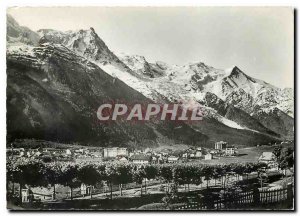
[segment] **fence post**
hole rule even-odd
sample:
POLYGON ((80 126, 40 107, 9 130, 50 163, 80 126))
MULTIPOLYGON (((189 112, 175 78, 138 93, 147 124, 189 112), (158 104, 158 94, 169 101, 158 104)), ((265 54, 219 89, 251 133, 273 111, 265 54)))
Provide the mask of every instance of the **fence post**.
POLYGON ((287 202, 289 207, 293 207, 293 187, 291 183, 287 185, 287 202))
POLYGON ((260 203, 260 193, 258 188, 254 188, 253 191, 253 199, 254 205, 259 205, 260 203))

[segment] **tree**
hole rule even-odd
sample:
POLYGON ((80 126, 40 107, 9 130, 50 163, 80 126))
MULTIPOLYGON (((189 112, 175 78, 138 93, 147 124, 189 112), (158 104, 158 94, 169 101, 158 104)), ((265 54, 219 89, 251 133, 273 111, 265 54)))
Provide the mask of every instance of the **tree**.
POLYGON ((118 165, 116 170, 118 175, 116 180, 119 185, 120 190, 120 194, 121 196, 123 195, 122 192, 123 184, 128 184, 126 183, 132 182, 132 169, 130 165, 121 164, 119 165, 118 165))
POLYGON ((220 178, 222 176, 223 172, 223 170, 221 166, 219 165, 218 165, 214 167, 212 177, 215 181, 215 187, 216 185, 216 180, 220 178))
POLYGON ((223 174, 224 178, 223 187, 226 188, 226 182, 228 179, 228 178, 232 173, 232 164, 226 164, 228 165, 223 165, 223 169, 224 173, 223 174))
POLYGON ((185 180, 184 171, 185 167, 183 166, 174 166, 172 170, 172 175, 173 183, 176 185, 180 185, 185 184, 185 180))
POLYGON ((206 179, 207 185, 207 189, 209 186, 209 181, 212 177, 213 173, 213 167, 211 166, 204 166, 202 170, 205 181, 206 179))
POLYGON ((58 184, 62 183, 62 175, 63 177, 62 169, 61 165, 56 163, 49 163, 51 164, 47 164, 45 171, 45 178, 46 182, 50 184, 53 188, 53 199, 56 199, 56 194, 55 185, 58 184))
POLYGON ((283 148, 282 146, 278 146, 280 147, 276 147, 273 151, 273 155, 274 153, 275 157, 280 169, 284 171, 286 175, 286 169, 293 167, 294 163, 294 156, 293 154, 294 152, 292 148, 283 148))
POLYGON ((144 177, 145 177, 145 172, 143 168, 142 169, 137 167, 134 167, 132 171, 133 175, 133 177, 132 177, 134 182, 137 184, 141 184, 141 197, 143 193, 142 190, 143 185, 142 185, 144 177))
POLYGON ((239 180, 239 176, 244 174, 246 169, 246 168, 245 164, 235 164, 234 168, 233 166, 233 171, 237 176, 237 180, 239 180))
POLYGON ((249 174, 255 171, 253 163, 247 163, 245 166, 245 170, 244 171, 247 177, 247 181, 248 180, 249 174))
POLYGON ((268 181, 268 177, 264 169, 259 169, 258 172, 258 179, 260 183, 261 189, 262 189, 264 184, 268 181))
POLYGON ((159 171, 159 175, 164 182, 167 183, 167 192, 169 189, 169 183, 172 181, 173 177, 172 167, 169 165, 162 165, 161 167, 160 165, 159 171))
POLYGON ((280 163, 280 161, 282 153, 282 146, 277 146, 279 147, 275 147, 273 151, 273 153, 275 156, 277 162, 280 163))
POLYGON ((64 186, 66 186, 70 187, 70 195, 71 201, 73 198, 73 189, 80 186, 80 182, 78 180, 78 165, 77 165, 70 163, 68 164, 64 164, 64 166, 62 166, 62 181, 61 181, 64 186))
POLYGON ((279 165, 280 169, 283 169, 285 173, 286 176, 286 170, 292 167, 293 167, 294 163, 294 152, 292 148, 286 148, 288 149, 283 149, 281 152, 281 154, 279 160, 279 165))
POLYGON ((78 173, 78 179, 80 182, 90 186, 90 196, 92 199, 93 188, 96 184, 102 180, 101 176, 98 170, 96 165, 88 164, 79 168, 78 173))
POLYGON ((103 187, 103 181, 108 180, 107 179, 106 170, 106 165, 101 163, 102 164, 98 164, 97 167, 98 173, 100 174, 102 181, 100 182, 99 182, 101 187, 102 185, 103 187))
POLYGON ((20 199, 21 204, 22 202, 22 190, 25 185, 28 185, 29 187, 34 186, 45 186, 46 182, 44 176, 45 171, 45 167, 44 164, 39 161, 30 160, 26 161, 19 161, 21 160, 17 161, 15 166, 14 177, 18 182, 20 185, 20 193, 19 191, 20 199))
POLYGON ((8 185, 9 181, 10 182, 13 184, 12 189, 12 196, 14 195, 14 191, 15 187, 14 185, 15 183, 19 183, 18 176, 18 172, 19 170, 17 168, 17 164, 12 160, 7 159, 6 164, 6 171, 7 183, 6 181, 7 185, 7 192, 9 192, 8 185))
POLYGON ((119 183, 118 182, 118 178, 119 174, 116 167, 116 164, 109 164, 105 167, 106 177, 107 181, 110 187, 111 200, 113 198, 112 189, 113 184, 119 183))
MULTIPOLYGON (((196 166, 190 166, 186 171, 187 176, 186 176, 188 183, 192 183, 197 185, 201 185, 202 188, 202 182, 203 184, 202 178, 204 175, 203 169, 203 165, 198 165, 196 166)), ((189 187, 188 188, 189 190, 189 187)))
POLYGON ((148 165, 144 167, 145 177, 145 193, 147 193, 147 184, 146 179, 153 179, 157 177, 158 171, 157 167, 152 165, 148 165))

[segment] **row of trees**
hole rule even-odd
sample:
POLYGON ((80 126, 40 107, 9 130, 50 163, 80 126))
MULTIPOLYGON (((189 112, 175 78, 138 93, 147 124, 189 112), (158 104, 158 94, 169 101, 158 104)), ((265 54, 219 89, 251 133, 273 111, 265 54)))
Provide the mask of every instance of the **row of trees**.
MULTIPOLYGON (((73 189, 80 187, 81 183, 92 187, 98 185, 102 186, 104 181, 110 189, 110 195, 112 200, 113 185, 119 185, 120 191, 120 195, 122 195, 122 185, 129 183, 136 183, 141 185, 141 196, 143 192, 143 182, 147 192, 147 179, 155 179, 160 180, 168 189, 170 184, 175 185, 187 185, 188 189, 190 184, 194 184, 199 185, 206 181, 206 186, 209 187, 209 180, 214 179, 220 181, 223 187, 227 185, 229 176, 234 176, 238 179, 239 175, 247 175, 258 170, 267 165, 260 163, 255 163, 219 165, 183 164, 143 165, 127 164, 105 163, 82 163, 78 164, 72 163, 45 163, 35 160, 18 159, 13 161, 7 161, 7 174, 8 182, 16 183, 20 185, 20 198, 21 196, 21 191, 25 186, 32 187, 40 186, 45 187, 51 185, 53 189, 54 200, 55 198, 55 185, 59 184, 70 187, 71 193, 72 200, 73 189)), ((92 191, 89 193, 92 195, 92 191)))

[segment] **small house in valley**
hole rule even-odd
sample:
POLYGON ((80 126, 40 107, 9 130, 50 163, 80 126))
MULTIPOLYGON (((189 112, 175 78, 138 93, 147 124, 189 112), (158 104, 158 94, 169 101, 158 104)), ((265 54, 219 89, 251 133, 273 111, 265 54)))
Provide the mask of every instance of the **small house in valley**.
POLYGON ((148 155, 142 154, 135 154, 137 155, 132 155, 130 158, 130 159, 133 163, 140 164, 148 164, 152 161, 151 160, 152 157, 148 155))

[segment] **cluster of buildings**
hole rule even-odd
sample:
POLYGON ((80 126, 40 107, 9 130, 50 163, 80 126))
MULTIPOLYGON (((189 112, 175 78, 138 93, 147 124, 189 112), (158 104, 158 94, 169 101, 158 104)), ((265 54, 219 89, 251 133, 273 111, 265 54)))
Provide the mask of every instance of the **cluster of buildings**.
POLYGON ((117 160, 121 162, 130 162, 134 163, 139 164, 160 163, 158 164, 167 163, 174 163, 190 161, 195 160, 211 160, 215 157, 228 156, 234 156, 237 154, 235 146, 229 145, 225 142, 221 141, 215 143, 215 148, 211 149, 199 147, 193 147, 183 150, 179 150, 163 149, 158 151, 148 148, 143 151, 141 150, 135 150, 130 152, 125 148, 120 148, 116 147, 112 148, 103 148, 103 157, 109 159, 113 160, 117 160))
POLYGON ((126 148, 122 147, 100 148, 72 148, 38 148, 34 149, 14 148, 7 148, 7 156, 25 157, 44 158, 60 160, 67 160, 80 159, 91 160, 95 159, 100 160, 106 160, 125 162, 130 162, 138 164, 160 163, 174 163, 190 161, 195 160, 210 160, 215 157, 226 156, 234 156, 236 153, 236 147, 226 144, 228 143, 221 141, 215 143, 214 149, 211 149, 199 147, 191 147, 187 149, 181 150, 164 149, 160 150, 155 150, 148 148, 144 150, 136 150, 130 151, 126 148))
POLYGON ((75 158, 86 158, 91 157, 95 158, 102 157, 102 151, 92 151, 92 152, 87 148, 37 148, 33 149, 17 148, 8 148, 7 151, 7 157, 25 157, 30 158, 47 159, 51 159, 55 158, 57 160, 71 160, 75 158))
POLYGON ((233 145, 229 145, 227 142, 221 141, 215 143, 215 147, 214 151, 211 151, 211 153, 221 156, 235 156, 237 154, 236 150, 237 148, 233 145))

